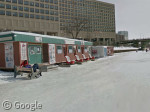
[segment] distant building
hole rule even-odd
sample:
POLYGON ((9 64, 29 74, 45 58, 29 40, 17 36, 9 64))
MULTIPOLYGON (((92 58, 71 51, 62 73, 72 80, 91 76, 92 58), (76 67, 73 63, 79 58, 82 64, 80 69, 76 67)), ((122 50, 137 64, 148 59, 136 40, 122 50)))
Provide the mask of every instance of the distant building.
POLYGON ((128 31, 118 31, 119 36, 120 35, 124 35, 126 41, 127 39, 128 41, 128 31))
POLYGON ((104 45, 111 44, 115 38, 116 33, 115 20, 115 5, 113 4, 95 0, 0 0, 0 31, 9 31, 11 30, 15 31, 30 32, 42 34, 59 36, 68 37, 72 37, 71 34, 66 33, 66 30, 70 28, 66 26, 73 26, 77 21, 74 21, 74 18, 78 18, 78 21, 89 20, 88 21, 84 26, 85 27, 80 33, 77 38, 81 38, 87 40, 95 40, 100 43, 102 42, 104 45))
POLYGON ((116 34, 116 42, 120 42, 125 40, 125 36, 124 35, 116 34))

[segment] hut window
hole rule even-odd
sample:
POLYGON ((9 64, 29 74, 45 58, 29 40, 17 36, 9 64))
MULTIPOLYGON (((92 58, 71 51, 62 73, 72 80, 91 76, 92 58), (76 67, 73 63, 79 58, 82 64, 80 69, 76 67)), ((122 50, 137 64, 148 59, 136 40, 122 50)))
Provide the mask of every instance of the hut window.
POLYGON ((73 52, 72 46, 69 46, 68 48, 68 52, 70 53, 74 53, 73 52))
POLYGON ((81 46, 78 46, 78 53, 82 52, 81 51, 81 46))
POLYGON ((87 52, 87 47, 85 45, 84 50, 84 52, 87 52))
POLYGON ((31 55, 36 53, 35 52, 33 45, 30 49, 30 53, 31 55))
POLYGON ((41 54, 41 47, 37 47, 37 54, 41 54))
POLYGON ((58 46, 56 47, 57 49, 57 54, 61 54, 62 52, 62 46, 58 46))

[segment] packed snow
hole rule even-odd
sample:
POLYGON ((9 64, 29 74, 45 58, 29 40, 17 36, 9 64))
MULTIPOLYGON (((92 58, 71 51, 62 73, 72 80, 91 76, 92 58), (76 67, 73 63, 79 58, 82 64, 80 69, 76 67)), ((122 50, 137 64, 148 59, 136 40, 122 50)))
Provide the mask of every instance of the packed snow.
MULTIPOLYGON (((12 79, 13 72, 0 72, 0 79, 1 83, 0 88, 0 102, 1 104, 4 100, 8 100, 13 103, 17 101, 24 103, 31 103, 35 101, 35 100, 42 104, 42 109, 36 109, 36 112, 149 112, 150 108, 150 72, 149 68, 150 62, 150 52, 146 52, 142 51, 136 52, 132 52, 115 54, 114 56, 99 59, 95 61, 86 62, 81 65, 74 65, 69 68, 58 68, 58 70, 54 70, 43 74, 43 76, 37 79, 32 80, 28 80, 25 76, 23 77, 19 77, 16 79, 12 79)), ((9 112, 30 112, 30 109, 15 109, 13 106, 9 112)), ((0 112, 5 112, 5 110, 0 106, 0 112)))
POLYGON ((137 50, 139 48, 133 47, 125 47, 121 46, 123 47, 114 47, 114 50, 137 50))

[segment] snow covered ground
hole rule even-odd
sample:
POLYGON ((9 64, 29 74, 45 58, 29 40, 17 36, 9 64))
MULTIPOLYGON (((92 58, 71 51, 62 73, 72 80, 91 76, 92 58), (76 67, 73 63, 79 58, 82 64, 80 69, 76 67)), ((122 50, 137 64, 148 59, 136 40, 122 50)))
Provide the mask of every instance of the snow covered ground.
POLYGON ((114 50, 137 50, 139 48, 131 47, 114 47, 114 50))
MULTIPOLYGON (((86 62, 81 65, 74 65, 69 68, 58 68, 58 70, 54 70, 43 74, 43 76, 37 79, 32 80, 28 80, 24 77, 19 77, 16 81, 12 77, 13 73, 6 73, 0 72, 0 102, 1 104, 4 100, 8 100, 13 103, 16 101, 19 101, 23 103, 32 103, 36 100, 42 104, 42 109, 36 109, 36 112, 149 112, 150 108, 150 71, 149 67, 150 63, 150 52, 137 52, 133 51, 135 52, 131 52, 115 54, 115 56, 103 58, 93 62, 86 62)), ((10 112, 30 112, 30 109, 15 109, 14 104, 10 112)), ((1 106, 0 108, 0 112, 5 112, 1 106)))

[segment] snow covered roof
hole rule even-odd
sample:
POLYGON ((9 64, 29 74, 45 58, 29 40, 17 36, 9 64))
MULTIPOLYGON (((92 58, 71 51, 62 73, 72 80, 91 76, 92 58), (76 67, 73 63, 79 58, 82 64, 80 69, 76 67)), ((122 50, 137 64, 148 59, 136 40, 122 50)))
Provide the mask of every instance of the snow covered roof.
MULTIPOLYGON (((3 35, 14 34, 18 34, 31 36, 38 37, 42 37, 54 39, 64 40, 65 42, 65 44, 75 44, 75 40, 77 42, 85 43, 83 42, 89 42, 87 41, 75 39, 72 39, 64 37, 54 36, 45 35, 33 33, 27 32, 11 31, 6 31, 8 32, 0 32, 0 36, 3 35)), ((90 41, 89 43, 91 43, 90 41)))
POLYGON ((45 37, 49 38, 62 39, 67 39, 69 38, 65 38, 56 36, 52 36, 39 34, 27 32, 23 32, 13 31, 9 31, 7 32, 0 32, 0 35, 13 34, 18 34, 27 35, 34 36, 45 37))

